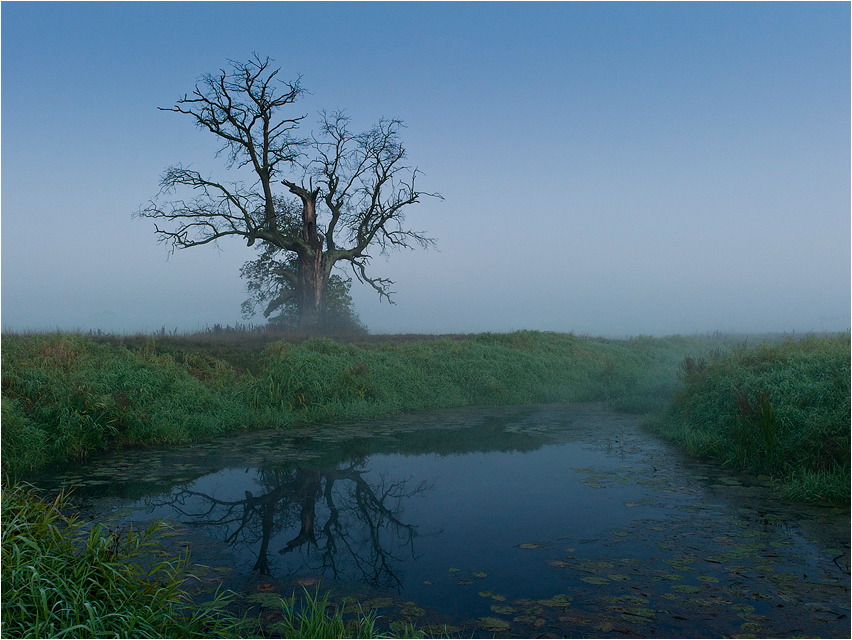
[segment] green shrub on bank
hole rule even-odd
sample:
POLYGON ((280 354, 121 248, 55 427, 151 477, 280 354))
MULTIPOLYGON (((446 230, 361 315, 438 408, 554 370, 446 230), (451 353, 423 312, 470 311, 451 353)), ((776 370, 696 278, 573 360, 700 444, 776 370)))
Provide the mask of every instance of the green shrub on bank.
POLYGON ((810 336, 800 340, 787 340, 782 343, 735 349, 710 360, 690 359, 683 363, 683 389, 677 393, 671 406, 651 424, 653 429, 683 446, 694 455, 718 460, 734 468, 771 476, 780 482, 782 492, 792 499, 848 505, 850 497, 850 335, 845 335, 822 338, 810 336))
POLYGON ((97 524, 88 532, 79 520, 62 514, 67 505, 63 495, 48 502, 22 485, 2 490, 2 635, 6 638, 90 637, 232 637, 239 621, 221 611, 226 601, 220 597, 202 607, 191 606, 190 598, 181 588, 181 561, 160 562, 144 570, 138 563, 139 556, 153 546, 151 539, 156 526, 142 533, 110 531, 97 524))

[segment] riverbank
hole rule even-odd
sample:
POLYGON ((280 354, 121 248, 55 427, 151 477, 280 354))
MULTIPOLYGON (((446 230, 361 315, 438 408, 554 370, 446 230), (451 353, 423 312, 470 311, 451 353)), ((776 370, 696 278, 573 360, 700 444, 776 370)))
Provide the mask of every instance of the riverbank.
POLYGON ((791 500, 849 506, 850 497, 850 336, 844 335, 817 338, 813 336, 719 353, 707 360, 691 358, 684 362, 681 370, 682 386, 666 409, 647 423, 653 431, 683 447, 690 455, 719 462, 728 467, 772 478, 781 494, 791 500))
POLYGON ((639 412, 661 409, 677 383, 676 366, 686 356, 701 357, 732 342, 723 338, 690 337, 606 339, 524 331, 508 334, 482 334, 411 340, 337 341, 325 338, 268 342, 251 333, 215 341, 189 337, 101 338, 71 334, 5 335, 2 344, 3 470, 8 475, 19 476, 51 464, 82 459, 102 451, 121 447, 196 442, 225 432, 375 418, 428 409, 470 406, 606 400, 620 410, 639 412))
POLYGON ((745 348, 742 336, 637 337, 618 340, 529 331, 511 333, 429 337, 371 336, 350 341, 325 338, 274 340, 263 334, 248 332, 187 336, 88 336, 64 333, 4 336, 2 344, 2 462, 4 477, 20 477, 46 466, 125 447, 196 442, 228 432, 318 424, 381 418, 416 411, 464 406, 603 401, 617 410, 646 415, 654 431, 680 444, 692 455, 712 458, 732 467, 776 478, 783 493, 796 500, 849 504, 849 335, 777 340, 745 348))

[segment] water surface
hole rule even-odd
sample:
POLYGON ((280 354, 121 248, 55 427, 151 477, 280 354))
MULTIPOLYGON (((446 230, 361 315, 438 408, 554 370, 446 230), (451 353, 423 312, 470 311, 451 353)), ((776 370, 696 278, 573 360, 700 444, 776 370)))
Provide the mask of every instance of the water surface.
POLYGON ((384 624, 450 625, 468 635, 538 637, 651 637, 794 636, 849 637, 849 511, 781 503, 763 483, 684 458, 678 451, 639 428, 635 419, 589 404, 438 411, 368 424, 351 424, 237 435, 196 446, 122 453, 83 467, 69 467, 37 483, 74 485, 78 502, 98 519, 141 523, 158 517, 175 524, 164 542, 171 550, 190 542, 198 579, 191 585, 200 598, 220 584, 239 592, 238 605, 262 611, 274 634, 276 599, 304 586, 330 591, 335 602, 352 595, 380 612, 384 624))

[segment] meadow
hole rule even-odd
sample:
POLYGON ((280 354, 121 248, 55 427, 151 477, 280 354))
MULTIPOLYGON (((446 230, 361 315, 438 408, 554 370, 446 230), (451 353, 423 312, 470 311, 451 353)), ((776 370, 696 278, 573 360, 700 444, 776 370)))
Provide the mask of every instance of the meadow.
MULTIPOLYGON (((749 338, 720 335, 609 339, 532 331, 450 336, 363 336, 351 339, 288 337, 245 331, 221 331, 187 336, 97 336, 63 333, 2 336, 3 592, 3 633, 9 637, 72 635, 199 636, 256 635, 251 622, 226 614, 226 596, 202 609, 194 608, 183 589, 185 558, 146 567, 140 560, 155 543, 154 532, 122 532, 84 524, 72 516, 63 498, 48 499, 20 483, 30 472, 128 447, 198 442, 228 432, 310 425, 333 430, 335 422, 372 419, 428 409, 488 405, 601 401, 620 411, 643 415, 645 425, 692 455, 771 479, 776 490, 788 499, 847 507, 850 499, 850 335, 749 338)), ((282 601, 289 636, 376 635, 370 613, 348 622, 314 598, 314 605, 298 610, 282 601)))

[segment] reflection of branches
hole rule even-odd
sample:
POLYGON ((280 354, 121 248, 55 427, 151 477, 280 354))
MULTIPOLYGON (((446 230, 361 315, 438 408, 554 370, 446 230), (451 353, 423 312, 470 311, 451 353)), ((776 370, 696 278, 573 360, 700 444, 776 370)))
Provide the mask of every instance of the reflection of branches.
POLYGON ((411 479, 390 481, 383 477, 373 484, 365 478, 365 460, 359 459, 344 466, 322 470, 275 468, 259 471, 258 483, 264 491, 259 497, 246 490, 244 500, 226 500, 186 488, 175 491, 165 503, 187 519, 187 523, 196 526, 225 527, 225 541, 229 544, 260 545, 254 569, 266 575, 270 572, 268 551, 271 540, 277 533, 298 530, 279 550, 280 555, 300 550, 306 557, 314 547, 319 551, 319 566, 311 568, 318 573, 330 572, 337 579, 351 569, 361 579, 378 586, 402 586, 393 566, 402 560, 402 550, 414 557, 414 541, 418 527, 401 521, 402 503, 430 488, 425 481, 412 488, 407 487, 411 479))

